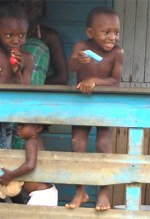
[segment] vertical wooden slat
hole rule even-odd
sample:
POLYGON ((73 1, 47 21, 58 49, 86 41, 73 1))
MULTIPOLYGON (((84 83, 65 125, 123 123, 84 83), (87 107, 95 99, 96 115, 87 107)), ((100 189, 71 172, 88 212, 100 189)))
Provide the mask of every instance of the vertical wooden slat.
MULTIPOLYGON (((148 129, 144 129, 144 139, 143 150, 143 154, 146 155, 148 154, 149 142, 149 136, 150 130, 148 129)), ((146 202, 147 188, 147 184, 143 184, 142 187, 142 205, 146 205, 147 203, 146 202)))
MULTIPOLYGON (((116 138, 117 136, 116 148, 115 152, 118 154, 126 154, 127 150, 128 136, 128 129, 126 128, 117 128, 117 134, 116 138)), ((113 206, 120 205, 124 204, 124 197, 125 199, 124 194, 125 196, 124 189, 124 185, 115 185, 113 191, 113 202, 112 204, 113 206)))
MULTIPOLYGON (((150 184, 146 184, 145 200, 145 204, 148 205, 150 205, 150 184)), ((148 135, 147 139, 148 137, 147 142, 148 142, 147 147, 148 153, 150 156, 150 129, 147 129, 148 135)))
POLYGON ((119 44, 122 46, 123 37, 124 27, 124 15, 125 1, 123 0, 119 1, 121 0, 115 0, 114 3, 113 7, 116 12, 118 13, 120 20, 120 40, 119 44))
POLYGON ((129 210, 140 210, 141 208, 141 185, 139 184, 134 183, 136 184, 131 184, 127 186, 126 187, 126 209, 129 210))
POLYGON ((125 52, 124 61, 124 68, 122 77, 122 81, 124 81, 131 82, 132 78, 133 66, 133 61, 134 47, 134 43, 135 31, 134 33, 135 28, 135 24, 136 8, 136 1, 126 0, 125 9, 124 7, 125 13, 124 26, 123 43, 123 47, 125 52))
MULTIPOLYGON (((141 204, 141 185, 139 184, 128 184, 126 187, 126 209, 129 210, 140 210, 141 204)), ((142 154, 143 151, 144 131, 143 129, 131 128, 129 130, 129 143, 128 154, 133 154, 138 155, 142 154)))
POLYGON ((137 5, 136 20, 135 39, 134 53, 133 66, 133 70, 132 81, 135 82, 143 82, 144 80, 144 72, 145 56, 146 38, 147 19, 148 5, 148 0, 146 0, 140 1, 142 0, 137 0, 137 5))
POLYGON ((147 28, 147 37, 146 46, 147 44, 146 48, 146 52, 145 65, 145 81, 143 82, 150 82, 150 45, 149 47, 150 43, 150 1, 148 1, 148 13, 147 28))
MULTIPOLYGON (((113 128, 112 133, 112 153, 115 153, 116 149, 117 135, 117 128, 113 128)), ((110 201, 112 207, 113 205, 113 201, 114 191, 114 187, 112 184, 110 187, 110 201)))

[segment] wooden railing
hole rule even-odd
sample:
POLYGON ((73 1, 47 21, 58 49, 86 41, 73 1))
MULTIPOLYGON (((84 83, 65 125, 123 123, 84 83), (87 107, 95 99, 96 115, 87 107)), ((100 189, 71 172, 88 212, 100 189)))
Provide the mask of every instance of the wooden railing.
MULTIPOLYGON (((38 153, 38 161, 35 171, 22 177, 17 180, 32 181, 38 181, 69 184, 100 185, 121 184, 126 183, 126 206, 124 210, 114 209, 102 212, 96 212, 94 208, 78 208, 74 210, 70 210, 59 206, 55 208, 49 207, 41 207, 12 204, 0 204, 0 219, 11 219, 16 218, 23 219, 36 218, 53 219, 62 218, 66 219, 99 218, 119 219, 124 218, 136 219, 140 218, 145 219, 150 219, 150 212, 141 209, 141 183, 150 183, 150 157, 142 155, 144 133, 143 128, 150 128, 150 89, 122 88, 112 88, 106 87, 96 88, 94 92, 90 95, 82 94, 77 91, 75 87, 61 86, 7 86, 5 85, 0 87, 0 109, 1 121, 10 122, 29 122, 46 124, 85 125, 101 126, 120 127, 129 127, 129 149, 128 154, 121 155, 113 154, 103 154, 89 153, 53 152, 47 151, 38 153)), ((12 150, 0 150, 0 165, 12 170, 17 167, 23 162, 24 156, 24 151, 12 150)))

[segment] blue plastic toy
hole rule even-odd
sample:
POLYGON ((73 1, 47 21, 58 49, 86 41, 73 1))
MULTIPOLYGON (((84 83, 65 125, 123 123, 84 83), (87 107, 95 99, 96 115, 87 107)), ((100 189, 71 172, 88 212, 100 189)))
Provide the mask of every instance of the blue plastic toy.
POLYGON ((103 59, 104 58, 100 56, 90 50, 85 50, 84 53, 91 58, 98 62, 101 62, 103 59))
POLYGON ((4 172, 0 167, 0 175, 1 177, 4 173, 4 172))

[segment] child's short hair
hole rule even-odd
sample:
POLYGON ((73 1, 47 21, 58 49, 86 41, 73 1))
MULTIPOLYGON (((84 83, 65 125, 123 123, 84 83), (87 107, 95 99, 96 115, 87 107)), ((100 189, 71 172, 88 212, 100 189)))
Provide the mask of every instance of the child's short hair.
POLYGON ((4 18, 10 18, 23 19, 27 21, 28 24, 28 18, 25 12, 21 6, 18 4, 14 2, 16 1, 7 1, 7 0, 4 2, 5 1, 0 2, 0 20, 4 18))
POLYGON ((100 7, 93 8, 89 13, 87 17, 86 23, 86 27, 91 27, 95 16, 97 15, 104 14, 108 15, 112 14, 110 15, 114 15, 118 16, 118 14, 112 9, 107 7, 103 7, 99 6, 100 7))
POLYGON ((22 126, 28 125, 35 126, 36 128, 36 126, 40 128, 39 131, 40 129, 39 133, 41 133, 47 131, 48 131, 48 125, 46 124, 32 123, 17 123, 17 126, 21 125, 22 126))

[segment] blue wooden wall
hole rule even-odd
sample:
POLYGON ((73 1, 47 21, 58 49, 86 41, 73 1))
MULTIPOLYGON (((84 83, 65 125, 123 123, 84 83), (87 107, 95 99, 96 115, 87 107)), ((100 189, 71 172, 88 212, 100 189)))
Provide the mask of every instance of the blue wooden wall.
POLYGON ((70 53, 73 44, 77 41, 86 37, 84 31, 86 20, 87 15, 92 8, 99 6, 107 6, 112 7, 113 5, 113 0, 63 0, 59 1, 53 0, 47 0, 47 11, 44 19, 43 20, 44 24, 45 24, 56 29, 60 34, 62 38, 64 45, 67 58, 70 53))

